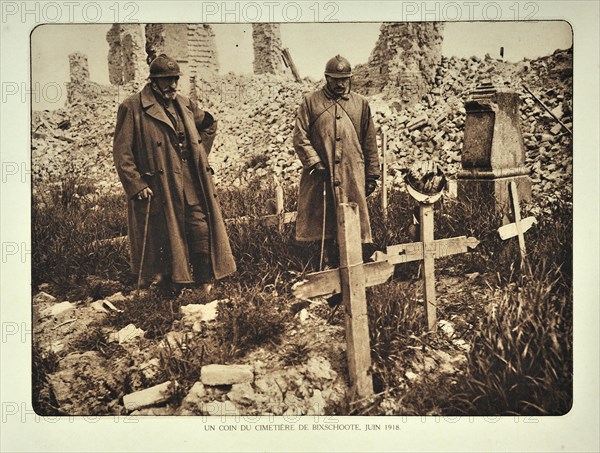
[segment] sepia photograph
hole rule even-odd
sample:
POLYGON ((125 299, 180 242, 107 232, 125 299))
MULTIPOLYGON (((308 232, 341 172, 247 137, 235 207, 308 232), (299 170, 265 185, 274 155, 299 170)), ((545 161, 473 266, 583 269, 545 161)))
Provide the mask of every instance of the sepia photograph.
POLYGON ((46 84, 55 80, 65 100, 31 104, 32 172, 33 406, 40 415, 565 415, 572 406, 573 34, 566 21, 514 22, 407 22, 312 24, 175 24, 41 25, 31 33, 32 81, 46 84))

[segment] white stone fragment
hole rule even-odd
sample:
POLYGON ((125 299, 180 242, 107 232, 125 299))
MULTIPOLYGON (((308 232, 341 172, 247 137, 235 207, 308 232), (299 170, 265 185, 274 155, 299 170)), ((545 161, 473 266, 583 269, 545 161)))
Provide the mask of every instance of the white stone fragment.
POLYGON ((219 385, 229 385, 248 382, 252 382, 254 378, 252 367, 248 365, 225 365, 214 364, 201 367, 201 382, 206 385, 210 385, 214 386, 219 385))
POLYGON ((66 301, 54 305, 42 311, 41 314, 43 317, 50 316, 57 316, 67 312, 75 308, 75 305, 70 302, 66 301))
POLYGON ((138 328, 133 324, 129 324, 118 332, 114 332, 109 335, 109 342, 118 342, 119 344, 123 344, 131 341, 139 337, 143 337, 145 333, 142 329, 138 328))
POLYGON ((176 388, 177 384, 170 381, 168 381, 161 384, 123 396, 123 401, 125 409, 131 411, 163 403, 169 400, 173 394, 173 390, 176 388))
POLYGON ((47 302, 50 303, 57 301, 55 297, 47 293, 42 291, 37 294, 33 297, 33 303, 36 304, 47 302))

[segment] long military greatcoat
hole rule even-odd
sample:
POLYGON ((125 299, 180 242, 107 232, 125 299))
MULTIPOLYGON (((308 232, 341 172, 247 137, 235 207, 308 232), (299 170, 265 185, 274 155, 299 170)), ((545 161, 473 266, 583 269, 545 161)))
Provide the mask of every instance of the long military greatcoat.
MULTIPOLYGON (((176 132, 163 107, 157 101, 149 84, 141 92, 128 98, 119 106, 113 146, 113 157, 118 174, 128 198, 128 231, 130 242, 130 254, 132 271, 137 274, 141 256, 147 200, 139 200, 134 196, 147 186, 153 191, 143 267, 143 275, 150 275, 158 273, 171 274, 172 281, 178 283, 193 283, 184 226, 184 204, 182 164, 178 154, 178 141, 176 132)), ((207 156, 210 151, 216 130, 216 122, 202 130, 207 114, 186 97, 178 95, 174 101, 179 107, 187 136, 187 141, 192 161, 195 165, 207 213, 210 236, 210 247, 214 277, 218 279, 235 272, 236 268, 219 205, 216 199, 212 175, 207 156)))
POLYGON ((336 210, 339 202, 355 202, 358 206, 361 224, 362 242, 372 242, 370 225, 365 193, 365 180, 367 176, 380 176, 380 171, 375 129, 367 99, 351 91, 347 96, 335 99, 325 87, 305 96, 298 109, 293 138, 294 147, 303 165, 298 198, 298 211, 296 223, 296 239, 300 241, 313 241, 320 240, 322 236, 324 207, 324 182, 326 187, 327 196, 325 238, 336 237, 336 210), (325 179, 317 173, 310 174, 309 169, 318 162, 322 162, 329 171, 325 179))

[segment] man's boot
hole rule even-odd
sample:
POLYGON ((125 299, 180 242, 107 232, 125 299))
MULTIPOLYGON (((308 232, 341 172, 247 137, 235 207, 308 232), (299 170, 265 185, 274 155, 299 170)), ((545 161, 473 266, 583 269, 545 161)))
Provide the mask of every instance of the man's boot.
POLYGON ((210 255, 206 253, 192 253, 191 260, 193 275, 196 286, 202 289, 204 293, 208 295, 212 291, 213 285, 213 280, 212 263, 210 255))

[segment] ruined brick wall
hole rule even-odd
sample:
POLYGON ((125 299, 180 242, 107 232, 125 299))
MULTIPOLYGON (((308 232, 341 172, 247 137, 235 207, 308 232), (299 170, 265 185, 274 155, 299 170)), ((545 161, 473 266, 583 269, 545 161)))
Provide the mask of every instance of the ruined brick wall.
POLYGON ((106 38, 109 45, 108 61, 109 79, 110 83, 114 85, 121 85, 133 81, 142 79, 147 76, 147 67, 144 46, 144 38, 141 26, 140 24, 114 24, 107 33, 106 38))
POLYGON ((275 24, 266 23, 264 24, 253 24, 253 41, 254 55, 253 68, 255 74, 280 74, 284 72, 282 61, 281 52, 282 45, 281 40, 280 24, 275 24))
POLYGON ((210 79, 217 75, 219 71, 219 65, 214 32, 211 26, 207 24, 187 24, 188 49, 190 77, 195 77, 195 80, 210 79))
POLYGON ((70 78, 70 82, 76 84, 83 84, 89 81, 89 71, 88 60, 87 56, 83 54, 78 52, 73 53, 69 54, 70 78))
POLYGON ((387 98, 396 98, 408 103, 417 102, 430 91, 435 81, 436 70, 441 61, 441 52, 443 23, 383 23, 380 29, 380 36, 371 54, 367 64, 358 66, 354 70, 353 88, 364 94, 374 94, 380 92, 387 98))
POLYGON ((219 66, 214 32, 211 26, 206 24, 146 24, 146 52, 149 61, 164 52, 177 61, 184 76, 179 81, 181 92, 187 95, 192 91, 193 81, 210 79, 218 74, 219 66))

